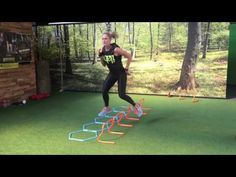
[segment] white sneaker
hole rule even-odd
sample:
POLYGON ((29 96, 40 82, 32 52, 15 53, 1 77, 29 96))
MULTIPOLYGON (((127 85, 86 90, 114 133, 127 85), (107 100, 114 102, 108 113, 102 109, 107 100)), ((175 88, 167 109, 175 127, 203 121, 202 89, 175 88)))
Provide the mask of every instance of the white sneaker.
POLYGON ((142 107, 138 102, 134 109, 134 113, 139 117, 141 117, 143 113, 142 107))
POLYGON ((100 113, 99 112, 98 116, 106 116, 106 114, 108 114, 112 112, 111 108, 107 107, 104 107, 100 113))

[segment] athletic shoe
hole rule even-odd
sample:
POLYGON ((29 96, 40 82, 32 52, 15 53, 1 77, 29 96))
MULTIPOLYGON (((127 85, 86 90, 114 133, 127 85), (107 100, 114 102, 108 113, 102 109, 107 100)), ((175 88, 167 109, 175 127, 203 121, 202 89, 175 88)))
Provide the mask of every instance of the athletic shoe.
POLYGON ((135 107, 134 112, 138 117, 141 117, 143 113, 142 108, 142 107, 138 102, 135 107))
POLYGON ((99 112, 98 116, 106 116, 106 114, 108 114, 112 112, 111 108, 107 107, 104 107, 100 113, 99 112))

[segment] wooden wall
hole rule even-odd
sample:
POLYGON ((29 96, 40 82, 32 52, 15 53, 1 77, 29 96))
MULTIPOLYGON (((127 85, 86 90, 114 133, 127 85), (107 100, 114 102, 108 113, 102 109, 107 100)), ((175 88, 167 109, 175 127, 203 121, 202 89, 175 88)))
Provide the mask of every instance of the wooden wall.
POLYGON ((30 22, 0 22, 0 30, 2 30, 8 32, 16 32, 25 33, 27 34, 32 33, 32 23, 30 22))
MULTIPOLYGON (((18 102, 28 98, 32 95, 36 94, 36 85, 35 64, 35 59, 33 49, 32 51, 32 62, 29 64, 21 64, 20 63, 19 68, 11 69, 0 69, 0 107, 3 106, 7 106, 15 102, 18 102)), ((30 22, 0 22, 0 29, 1 31, 12 32, 19 32, 23 34, 32 34, 32 23, 30 22)))

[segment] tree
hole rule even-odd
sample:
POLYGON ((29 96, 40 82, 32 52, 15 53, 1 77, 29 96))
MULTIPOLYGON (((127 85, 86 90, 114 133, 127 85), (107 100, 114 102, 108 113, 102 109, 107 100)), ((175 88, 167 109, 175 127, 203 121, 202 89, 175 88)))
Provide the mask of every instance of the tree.
POLYGON ((153 46, 153 40, 152 29, 151 22, 149 22, 149 26, 150 36, 150 60, 152 60, 153 46))
POLYGON ((125 23, 124 26, 124 30, 123 41, 122 46, 124 46, 126 34, 127 27, 127 23, 125 23))
POLYGON ((99 29, 101 34, 103 33, 103 29, 101 28, 100 24, 96 24, 99 29))
POLYGON ((74 44, 75 56, 77 59, 79 58, 78 54, 78 50, 76 36, 76 27, 74 23, 73 26, 73 40, 74 44))
POLYGON ((200 43, 201 27, 201 23, 199 22, 189 22, 188 25, 188 37, 187 46, 183 63, 179 82, 176 84, 177 88, 179 87, 184 90, 191 90, 191 89, 195 90, 196 86, 197 86, 195 76, 196 63, 197 61, 200 48, 200 43))
POLYGON ((171 51, 172 49, 172 42, 173 28, 172 22, 169 22, 168 25, 168 50, 171 51))
POLYGON ((82 28, 81 24, 78 25, 79 27, 80 40, 78 41, 80 41, 79 45, 80 53, 80 60, 82 61, 84 57, 83 51, 82 40, 83 42, 83 37, 82 28))
POLYGON ((108 23, 105 23, 106 27, 106 31, 108 32, 112 32, 111 31, 112 26, 110 22, 106 22, 108 23))
POLYGON ((132 44, 133 48, 132 46, 131 50, 132 59, 135 58, 136 53, 135 50, 135 24, 133 21, 132 25, 133 23, 133 31, 132 40, 132 44))
POLYGON ((134 22, 132 24, 132 34, 131 31, 131 27, 130 22, 127 23, 128 29, 128 37, 129 43, 130 51, 132 58, 134 58, 135 52, 134 35, 135 35, 134 31, 135 33, 134 22))
POLYGON ((212 23, 208 22, 207 24, 207 28, 205 36, 205 39, 203 45, 203 53, 202 58, 205 59, 206 58, 206 54, 207 52, 209 39, 210 33, 210 24, 212 23))
POLYGON ((50 30, 49 32, 48 30, 47 35, 47 47, 50 48, 51 44, 52 35, 50 30))
POLYGON ((129 44, 133 43, 131 41, 131 33, 130 22, 128 22, 128 34, 129 44))
POLYGON ((72 68, 70 60, 70 52, 69 37, 69 30, 68 25, 63 25, 64 30, 64 34, 65 48, 65 56, 66 66, 66 70, 65 72, 69 74, 72 74, 72 68))
POLYGON ((90 62, 90 58, 89 47, 89 27, 87 23, 87 52, 89 60, 90 62))
MULTIPOLYGON (((116 33, 117 31, 116 26, 116 22, 114 22, 114 29, 116 33)), ((116 40, 115 38, 115 42, 116 44, 116 40)))
POLYGON ((159 21, 158 26, 157 33, 158 31, 157 36, 157 53, 158 53, 160 42, 160 23, 159 21))
POLYGON ((220 50, 222 49, 226 49, 228 48, 228 44, 229 28, 229 23, 227 22, 211 22, 210 27, 210 33, 208 45, 208 49, 216 49, 220 50))
POLYGON ((63 36, 62 24, 61 26, 60 24, 59 29, 61 40, 61 44, 64 44, 64 34, 63 36))
POLYGON ((138 47, 138 44, 139 40, 138 42, 140 32, 140 28, 138 28, 138 29, 135 42, 136 47, 138 47))
POLYGON ((93 59, 93 63, 91 64, 95 64, 97 61, 96 48, 97 38, 96 23, 94 23, 93 28, 94 29, 93 32, 94 32, 93 39, 93 54, 94 52, 93 59))
POLYGON ((133 23, 133 28, 132 26, 133 30, 132 41, 132 44, 134 44, 135 38, 135 23, 133 21, 132 25, 133 23))

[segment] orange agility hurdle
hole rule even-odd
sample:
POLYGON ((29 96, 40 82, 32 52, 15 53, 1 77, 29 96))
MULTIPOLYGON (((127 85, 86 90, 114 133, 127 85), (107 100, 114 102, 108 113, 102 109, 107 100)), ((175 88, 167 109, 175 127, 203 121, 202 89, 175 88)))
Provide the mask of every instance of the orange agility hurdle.
POLYGON ((129 106, 128 109, 127 113, 125 117, 125 119, 130 120, 137 121, 141 120, 139 118, 129 117, 132 111, 132 106, 129 106))
POLYGON ((115 144, 115 142, 113 141, 109 141, 101 140, 102 133, 103 135, 104 133, 105 125, 110 124, 111 124, 108 128, 108 133, 118 135, 124 135, 124 133, 122 132, 111 131, 111 130, 114 126, 116 121, 117 121, 117 125, 119 126, 126 127, 132 127, 132 125, 130 124, 124 124, 120 123, 121 121, 124 117, 124 113, 122 112, 121 112, 117 114, 111 118, 107 121, 103 123, 101 133, 98 135, 97 140, 98 142, 108 144, 115 144), (117 119, 118 117, 118 121, 117 119))

